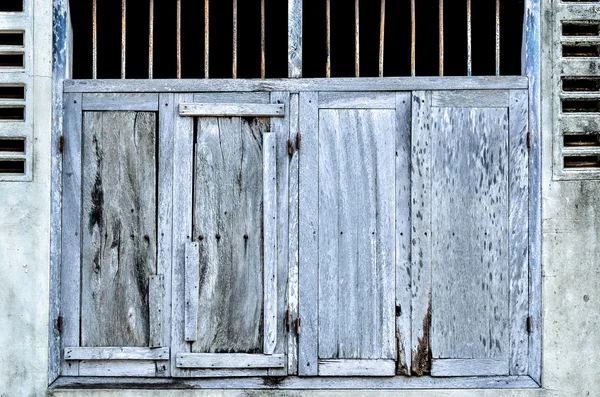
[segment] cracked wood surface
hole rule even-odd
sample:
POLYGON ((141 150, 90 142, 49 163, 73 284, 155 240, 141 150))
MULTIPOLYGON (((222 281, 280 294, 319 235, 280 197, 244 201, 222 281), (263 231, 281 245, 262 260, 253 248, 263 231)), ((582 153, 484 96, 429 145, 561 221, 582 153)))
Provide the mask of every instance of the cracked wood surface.
POLYGON ((137 347, 148 346, 150 330, 149 317, 149 277, 156 272, 156 117, 154 113, 118 112, 85 112, 83 119, 83 211, 81 231, 82 238, 81 345, 87 347, 128 346, 137 347))

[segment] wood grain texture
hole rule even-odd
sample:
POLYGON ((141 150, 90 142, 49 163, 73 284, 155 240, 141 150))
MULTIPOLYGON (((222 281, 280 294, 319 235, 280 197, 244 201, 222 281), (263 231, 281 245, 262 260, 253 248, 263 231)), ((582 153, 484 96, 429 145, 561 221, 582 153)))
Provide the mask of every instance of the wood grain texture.
POLYGON ((262 104, 267 104, 271 103, 271 94, 267 92, 203 92, 203 93, 194 93, 194 103, 239 103, 262 104))
POLYGON ((302 14, 302 0, 288 0, 288 78, 298 78, 302 77, 302 14))
MULTIPOLYGON (((173 157, 173 191, 172 282, 172 319, 183 319, 185 311, 185 245, 192 241, 192 234, 194 153, 194 120, 190 118, 179 117, 178 103, 192 101, 193 96, 189 94, 174 94, 173 103, 169 105, 173 112, 173 141, 178 143, 174 144, 173 157)), ((171 321, 171 347, 172 357, 178 353, 189 352, 189 346, 185 341, 185 323, 181 321, 171 321)), ((187 376, 187 372, 177 368, 173 358, 170 362, 172 376, 187 376)))
POLYGON ((442 377, 453 377, 476 376, 508 375, 508 366, 506 360, 482 359, 432 359, 431 376, 442 377))
POLYGON ((82 287, 81 336, 82 346, 91 347, 114 346, 149 346, 149 277, 156 272, 156 116, 152 113, 118 112, 85 112, 84 117, 83 151, 83 222, 81 231, 82 237, 82 287))
POLYGON ((318 218, 318 198, 316 194, 319 186, 316 176, 318 175, 319 136, 318 115, 318 94, 314 92, 299 94, 299 124, 302 135, 302 144, 299 160, 299 315, 302 320, 302 330, 298 342, 298 376, 316 376, 318 367, 317 359, 318 353, 317 335, 318 329, 318 305, 317 305, 319 281, 318 235, 319 231, 318 218))
POLYGON ((431 99, 433 107, 462 107, 469 108, 473 107, 480 108, 507 108, 509 104, 510 91, 506 90, 453 90, 451 91, 432 91, 432 97, 431 99))
POLYGON ((430 342, 429 338, 431 322, 431 205, 431 138, 431 94, 423 91, 415 91, 412 96, 412 126, 411 147, 412 151, 411 176, 412 189, 411 194, 411 222, 412 226, 411 249, 411 283, 412 299, 411 322, 411 346, 412 354, 411 373, 420 376, 430 371, 430 342))
POLYGON ((332 359, 328 360, 319 360, 319 376, 373 376, 377 377, 386 376, 394 376, 396 371, 396 365, 395 360, 366 360, 362 359, 358 360, 341 360, 332 359))
POLYGON ((285 366, 285 356, 281 354, 275 355, 251 354, 236 353, 232 354, 220 353, 181 353, 176 356, 176 364, 178 367, 193 368, 228 368, 232 369, 245 368, 276 368, 285 366))
POLYGON ((395 286, 396 302, 396 314, 397 375, 410 375, 410 368, 412 359, 411 342, 411 303, 412 299, 411 286, 411 237, 412 233, 411 222, 411 108, 412 97, 410 93, 396 93, 396 132, 395 136, 396 152, 396 171, 395 175, 396 209, 395 254, 396 278, 395 286))
POLYGON ((163 313, 164 305, 164 277, 161 275, 151 275, 149 281, 149 323, 150 328, 149 333, 149 346, 153 348, 165 346, 164 339, 164 329, 165 325, 163 313))
POLYGON ((194 236, 199 242, 200 254, 198 325, 198 339, 192 346, 192 353, 263 353, 264 326, 263 321, 263 259, 263 133, 269 129, 269 119, 215 118, 199 118, 195 156, 194 207, 194 236))
POLYGON ((159 107, 158 102, 158 94, 154 93, 134 93, 130 94, 116 93, 90 93, 83 95, 82 109, 85 111, 158 111, 159 107))
POLYGON ((365 93, 347 92, 321 92, 319 95, 319 107, 322 109, 396 109, 395 93, 369 92, 365 93))
POLYGON ((156 377, 156 365, 154 362, 142 361, 123 361, 119 360, 109 361, 95 361, 82 361, 79 363, 80 367, 80 376, 99 377, 156 377))
POLYGON ((505 360, 508 368, 508 231, 508 110, 504 109, 433 108, 431 119, 432 134, 431 199, 431 215, 432 311, 431 350, 433 358, 465 359, 469 358, 505 360))
POLYGON ((319 113, 319 346, 319 358, 375 359, 395 357, 394 237, 395 169, 394 149, 395 135, 395 110, 337 110, 321 109, 319 113))
POLYGON ((528 108, 528 91, 511 91, 511 105, 509 109, 509 211, 509 239, 508 243, 509 255, 509 302, 510 346, 510 375, 523 375, 528 373, 528 345, 527 320, 529 309, 528 283, 529 279, 529 230, 528 223, 529 215, 528 211, 529 193, 529 155, 527 145, 528 108))
POLYGON ((185 337, 185 341, 190 342, 196 341, 198 336, 198 318, 199 296, 199 283, 198 281, 200 276, 199 271, 199 244, 196 242, 190 242, 185 245, 185 306, 184 311, 185 337))
MULTIPOLYGON (((62 210, 61 263, 62 263, 60 276, 61 282, 61 306, 60 310, 63 320, 63 330, 61 336, 63 346, 79 346, 80 340, 80 304, 81 250, 81 224, 82 204, 81 200, 82 184, 81 162, 82 138, 82 125, 81 94, 65 94, 64 99, 64 108, 63 131, 65 139, 65 145, 63 155, 63 183, 62 210)), ((63 361, 61 375, 78 375, 78 363, 69 363, 63 361)))
POLYGON ((186 117, 238 117, 284 117, 285 113, 285 106, 282 104, 262 104, 240 103, 182 103, 180 106, 180 115, 186 117))
POLYGON ((65 349, 64 356, 66 360, 153 360, 169 360, 169 348, 149 348, 115 347, 87 348, 67 347, 65 349))

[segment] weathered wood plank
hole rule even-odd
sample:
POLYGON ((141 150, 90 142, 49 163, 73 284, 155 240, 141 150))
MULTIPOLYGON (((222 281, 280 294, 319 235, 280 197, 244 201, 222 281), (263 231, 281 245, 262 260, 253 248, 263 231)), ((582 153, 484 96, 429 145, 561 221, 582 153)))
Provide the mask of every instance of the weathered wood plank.
POLYGON ((411 302, 412 298, 411 287, 411 163, 411 93, 396 93, 396 100, 396 192, 396 230, 395 234, 396 266, 396 336, 398 361, 396 371, 397 375, 410 375, 410 368, 412 359, 411 342, 411 302))
POLYGON ((299 101, 299 124, 302 135, 302 143, 299 160, 299 315, 301 319, 302 330, 299 338, 298 371, 299 376, 316 376, 318 367, 317 361, 318 351, 317 337, 318 327, 318 308, 317 303, 318 295, 318 198, 315 194, 318 190, 318 115, 318 93, 310 92, 300 94, 299 101))
POLYGON ((528 114, 528 91, 511 91, 511 105, 509 111, 509 209, 509 239, 508 243, 509 255, 509 305, 510 375, 524 375, 528 373, 528 337, 526 324, 529 310, 529 296, 528 292, 529 270, 529 229, 528 225, 529 177, 527 138, 528 114))
POLYGON ((195 167, 194 237, 198 239, 200 248, 200 290, 198 314, 198 339, 192 346, 192 353, 228 352, 233 353, 263 353, 264 318, 263 263, 263 133, 269 129, 269 119, 215 118, 200 118, 198 122, 195 167))
POLYGON ((200 276, 199 269, 199 244, 196 242, 190 242, 185 244, 185 310, 184 320, 185 334, 185 341, 196 341, 198 336, 198 316, 199 294, 199 285, 198 281, 200 276))
POLYGON ((248 79, 228 79, 140 80, 131 79, 123 80, 67 80, 64 84, 64 92, 159 92, 163 93, 172 92, 259 92, 282 91, 296 92, 333 91, 401 91, 426 90, 517 89, 528 89, 528 80, 526 76, 488 76, 460 77, 452 76, 450 77, 397 77, 375 78, 363 77, 359 79, 354 78, 318 79, 270 79, 266 80, 248 79))
POLYGON ((302 0, 288 0, 288 78, 298 78, 302 77, 302 28, 303 30, 302 18, 303 14, 302 9, 302 0))
POLYGON ((367 360, 362 359, 358 360, 319 360, 319 376, 374 376, 378 377, 383 376, 394 376, 396 371, 396 365, 395 360, 367 360))
POLYGON ((437 377, 451 377, 474 376, 483 376, 508 375, 508 366, 506 360, 482 359, 436 359, 432 359, 431 375, 437 377))
POLYGON ((79 363, 80 369, 80 376, 101 377, 156 377, 156 365, 154 362, 142 361, 95 361, 82 361, 79 363))
POLYGON ((169 348, 147 348, 125 347, 112 347, 90 348, 66 347, 64 353, 65 360, 169 360, 169 348))
POLYGON ((277 194, 276 190, 277 174, 277 151, 276 147, 277 135, 273 133, 263 133, 263 140, 263 213, 263 241, 264 245, 263 254, 263 271, 264 321, 263 354, 274 354, 277 342, 278 295, 277 286, 278 275, 277 262, 277 194))
POLYGON ((232 369, 239 368, 276 368, 285 366, 285 356, 282 354, 270 355, 233 353, 235 354, 217 353, 182 353, 176 355, 176 364, 178 367, 191 368, 228 368, 232 369))
POLYGON ((465 108, 473 107, 480 108, 507 108, 509 105, 509 100, 510 92, 506 90, 457 90, 455 91, 433 91, 431 95, 432 107, 442 107, 465 108))
MULTIPOLYGON (((162 275, 164 283, 163 309, 162 313, 164 321, 163 330, 163 341, 166 345, 170 345, 171 339, 171 321, 172 309, 171 305, 172 289, 172 273, 171 264, 172 260, 173 210, 173 168, 174 159, 173 154, 174 148, 173 135, 177 107, 174 101, 174 94, 159 94, 159 103, 158 152, 158 241, 157 264, 157 273, 162 275)), ((170 376, 170 365, 166 365, 162 376, 170 376)))
POLYGON ((319 95, 319 109, 395 109, 395 93, 373 92, 362 93, 350 92, 321 92, 319 95))
POLYGON ((271 94, 267 92, 203 92, 203 93, 194 93, 194 103, 239 103, 262 104, 267 104, 271 103, 271 94))
MULTIPOLYGON (((192 118, 179 117, 178 104, 182 102, 188 102, 192 100, 192 94, 175 94, 173 98, 173 103, 168 106, 172 108, 174 114, 173 133, 173 141, 178 143, 174 145, 173 156, 173 212, 172 283, 172 319, 179 318, 184 318, 185 308, 185 247, 192 239, 193 177, 194 126, 192 118)), ((183 352, 189 352, 189 347, 185 340, 185 325, 183 321, 171 321, 171 350, 173 355, 183 352)), ((173 358, 171 362, 171 375, 176 376, 183 376, 187 373, 177 368, 173 358)))
MULTIPOLYGON (((81 94, 65 94, 64 99, 63 131, 65 138, 65 143, 63 155, 63 186, 62 207, 70 210, 62 210, 62 243, 61 250, 62 256, 61 265, 61 306, 60 310, 63 320, 63 330, 61 336, 63 345, 78 346, 80 341, 80 298, 81 262, 81 223, 82 205, 81 201, 82 183, 81 163, 82 139, 82 125, 81 94)), ((78 363, 62 363, 61 375, 78 375, 78 363)))
POLYGON ((262 104, 240 103, 182 103, 180 106, 180 115, 183 117, 285 117, 285 105, 281 104, 262 104))
POLYGON ((149 346, 149 277, 156 273, 156 116, 152 113, 118 112, 85 112, 84 116, 83 171, 82 279, 81 343, 87 347, 118 346, 149 346))
POLYGON ((491 359, 504 360, 508 369, 509 334, 508 323, 508 178, 508 109, 433 108, 431 119, 432 132, 431 189, 431 226, 433 235, 431 243, 432 283, 432 307, 431 350, 433 358, 468 359, 491 359))
POLYGON ((158 102, 158 94, 152 93, 89 93, 83 95, 82 109, 85 111, 158 111, 159 107, 158 102))
POLYGON ((411 181, 412 188, 411 195, 411 221, 412 225, 411 270, 412 309, 411 314, 411 346, 412 354, 411 373, 421 376, 429 371, 431 312, 431 218, 431 187, 430 183, 431 173, 431 94, 423 91, 416 91, 412 96, 411 181))
MULTIPOLYGON (((299 249, 298 245, 299 241, 299 220, 298 216, 299 200, 299 150, 302 149, 297 147, 292 156, 289 162, 289 182, 288 229, 289 233, 288 244, 288 273, 286 286, 288 290, 287 307, 289 311, 290 322, 294 319, 298 317, 298 281, 299 249)), ((290 98, 289 115, 289 121, 290 136, 293 141, 300 142, 301 147, 301 135, 299 127, 299 94, 291 94, 290 98), (298 141, 298 133, 300 138, 298 141)), ((298 336, 293 332, 286 332, 287 338, 288 375, 298 374, 298 336)))
POLYGON ((163 314, 164 304, 164 279, 163 275, 151 275, 149 282, 149 323, 150 328, 149 333, 149 346, 153 348, 165 346, 164 339, 164 318, 163 314))

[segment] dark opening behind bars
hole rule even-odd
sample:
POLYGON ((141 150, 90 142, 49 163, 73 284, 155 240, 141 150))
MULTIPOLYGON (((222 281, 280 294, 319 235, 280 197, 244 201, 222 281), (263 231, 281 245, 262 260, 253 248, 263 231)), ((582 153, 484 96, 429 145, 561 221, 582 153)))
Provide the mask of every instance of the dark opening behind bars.
MULTIPOLYGON (((261 48, 261 0, 209 0, 209 78, 231 78, 235 73, 237 78, 284 78, 288 76, 287 1, 264 0, 265 48, 261 48), (237 7, 237 55, 234 59, 234 3, 237 7), (265 53, 264 77, 261 72, 261 56, 265 53)), ((182 78, 205 78, 205 56, 204 1, 180 0, 181 11, 180 54, 178 58, 178 23, 177 0, 162 1, 154 0, 154 19, 151 25, 150 10, 151 0, 126 0, 126 25, 125 78, 149 79, 149 63, 151 58, 153 78, 178 78, 178 59, 182 78), (150 30, 153 26, 152 59, 149 54, 150 30)), ((411 29, 411 1, 414 1, 414 74, 418 76, 440 76, 440 59, 439 0, 412 0, 386 1, 383 15, 380 1, 358 0, 359 18, 360 77, 374 77, 380 74, 382 16, 385 16, 383 63, 383 76, 411 76, 411 29)), ((122 78, 122 0, 96 0, 97 58, 97 78, 122 78)), ((331 77, 356 77, 355 15, 356 2, 347 0, 330 0, 330 55, 331 77)), ((443 5, 443 74, 449 76, 468 76, 467 0, 447 1, 443 5)), ((472 75, 496 75, 496 0, 471 0, 472 62, 472 75)), ((327 77, 327 0, 304 0, 303 77, 327 77)), ((499 75, 521 75, 521 56, 523 0, 500 0, 500 44, 499 75)), ((74 34, 74 78, 83 79, 93 78, 93 0, 71 1, 71 11, 74 34)))

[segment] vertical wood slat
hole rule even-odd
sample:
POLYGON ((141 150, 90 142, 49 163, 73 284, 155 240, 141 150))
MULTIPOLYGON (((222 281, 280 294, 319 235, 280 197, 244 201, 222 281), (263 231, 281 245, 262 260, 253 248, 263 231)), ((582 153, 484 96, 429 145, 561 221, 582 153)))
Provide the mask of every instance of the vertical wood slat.
MULTIPOLYGON (((174 101, 174 94, 159 94, 158 161, 158 229, 157 273, 163 275, 164 283, 163 316, 164 320, 163 333, 163 342, 167 345, 171 340, 171 294, 172 274, 171 263, 172 259, 173 211, 173 176, 174 162, 173 152, 174 148, 173 133, 178 111, 174 101)), ((171 368, 166 366, 163 376, 170 376, 171 368)))
POLYGON ((439 0, 439 75, 442 76, 444 75, 444 4, 443 0, 439 0))
POLYGON ((162 274, 150 276, 149 285, 149 320, 150 326, 149 347, 161 347, 165 346, 164 339, 164 318, 163 314, 164 300, 164 278, 162 274))
POLYGON ((288 78, 298 78, 302 77, 302 0, 288 0, 288 78))
POLYGON ((184 311, 185 337, 185 341, 189 342, 197 340, 198 319, 199 283, 199 246, 197 242, 188 242, 185 246, 185 307, 184 311))
POLYGON ((93 52, 92 56, 93 68, 93 79, 97 79, 97 66, 98 62, 97 57, 97 6, 97 0, 93 0, 92 5, 92 32, 93 52))
POLYGON ((411 0, 411 76, 414 77, 416 76, 416 17, 415 0, 411 0))
POLYGON ((510 326, 509 333, 509 370, 511 375, 523 375, 528 373, 528 336, 526 326, 529 308, 528 282, 529 278, 529 229, 528 225, 529 179, 529 172, 527 140, 528 112, 528 91, 511 91, 509 114, 509 151, 510 155, 509 162, 510 177, 509 182, 509 265, 509 321, 510 326))
POLYGON ((422 375, 429 371, 429 329, 431 322, 431 204, 431 188, 430 184, 431 174, 431 92, 415 91, 413 95, 412 106, 412 136, 411 147, 412 151, 411 176, 411 221, 412 225, 411 286, 412 293, 411 334, 412 363, 411 370, 412 374, 422 375))
MULTIPOLYGON (((289 233, 288 244, 288 293, 287 306, 290 313, 290 320, 298 318, 298 264, 299 258, 298 254, 299 232, 298 228, 299 222, 298 212, 299 200, 299 149, 297 146, 289 163, 289 203, 288 207, 289 211, 288 226, 289 233)), ((288 338, 287 342, 288 374, 298 374, 298 336, 293 332, 287 332, 288 338)), ((300 134, 299 125, 299 94, 295 93, 290 95, 289 115, 290 123, 289 121, 290 136, 292 137, 296 134, 300 134)), ((292 140, 296 139, 296 144, 301 143, 297 135, 292 140)))
POLYGON ((411 284, 411 217, 411 104, 411 93, 396 93, 396 100, 396 200, 396 312, 397 364, 396 371, 397 375, 410 375, 410 370, 412 358, 411 341, 411 301, 412 297, 411 284))
POLYGON ((385 6, 386 8, 385 0, 381 0, 380 26, 380 37, 379 60, 379 77, 383 77, 384 73, 384 51, 385 29, 385 6))
POLYGON ((317 361, 318 354, 317 349, 317 324, 318 254, 318 198, 315 192, 319 191, 317 178, 318 172, 318 94, 314 92, 300 93, 299 113, 300 117, 299 125, 302 136, 302 145, 299 161, 299 270, 299 310, 301 321, 301 332, 299 339, 298 376, 316 376, 318 368, 317 361))
POLYGON ((329 78, 331 77, 331 0, 326 0, 326 77, 329 78))
POLYGON ((233 0, 233 38, 232 71, 232 78, 235 79, 237 78, 238 54, 238 0, 233 0))
POLYGON ((182 75, 182 64, 181 41, 181 0, 177 0, 176 3, 176 45, 177 67, 177 79, 181 79, 182 75))
POLYGON ((205 78, 209 79, 209 0, 204 0, 204 70, 205 78))
POLYGON ((266 32, 265 9, 265 0, 261 0, 261 6, 260 4, 261 12, 261 78, 264 79, 266 78, 266 32))
POLYGON ((121 79, 126 79, 126 26, 127 28, 126 19, 126 6, 127 0, 122 0, 122 4, 121 27, 121 79))
POLYGON ((277 341, 277 196, 276 191, 277 167, 276 146, 277 138, 276 133, 263 133, 263 213, 264 235, 264 341, 263 354, 274 354, 277 341))
POLYGON ((355 0, 355 77, 360 77, 360 9, 359 0, 355 0))
POLYGON ((467 0, 467 76, 472 76, 472 11, 471 0, 467 0))
MULTIPOLYGON (((80 285, 81 263, 81 217, 82 205, 81 201, 82 183, 81 160, 82 144, 82 94, 64 94, 63 131, 65 138, 65 143, 63 155, 63 192, 62 207, 70 210, 62 210, 62 229, 61 306, 61 313, 63 320, 63 328, 61 339, 63 346, 79 346, 80 324, 80 285)), ((78 375, 78 362, 67 362, 63 361, 61 375, 78 375)))
POLYGON ((149 62, 148 73, 149 79, 153 79, 153 71, 154 49, 154 0, 150 0, 149 29, 149 62))
MULTIPOLYGON (((173 141, 178 143, 173 148, 173 232, 172 239, 173 243, 172 252, 172 318, 184 318, 185 308, 185 247, 187 243, 191 242, 193 197, 192 189, 193 185, 193 126, 194 118, 186 117, 179 117, 178 112, 179 103, 188 103, 193 101, 193 94, 174 94, 173 103, 168 106, 174 114, 173 119, 173 141)), ((185 327, 183 321, 171 321, 171 353, 173 358, 176 353, 189 352, 189 346, 185 341, 185 327)), ((177 368, 174 358, 171 362, 171 376, 182 376, 187 372, 177 368)))

